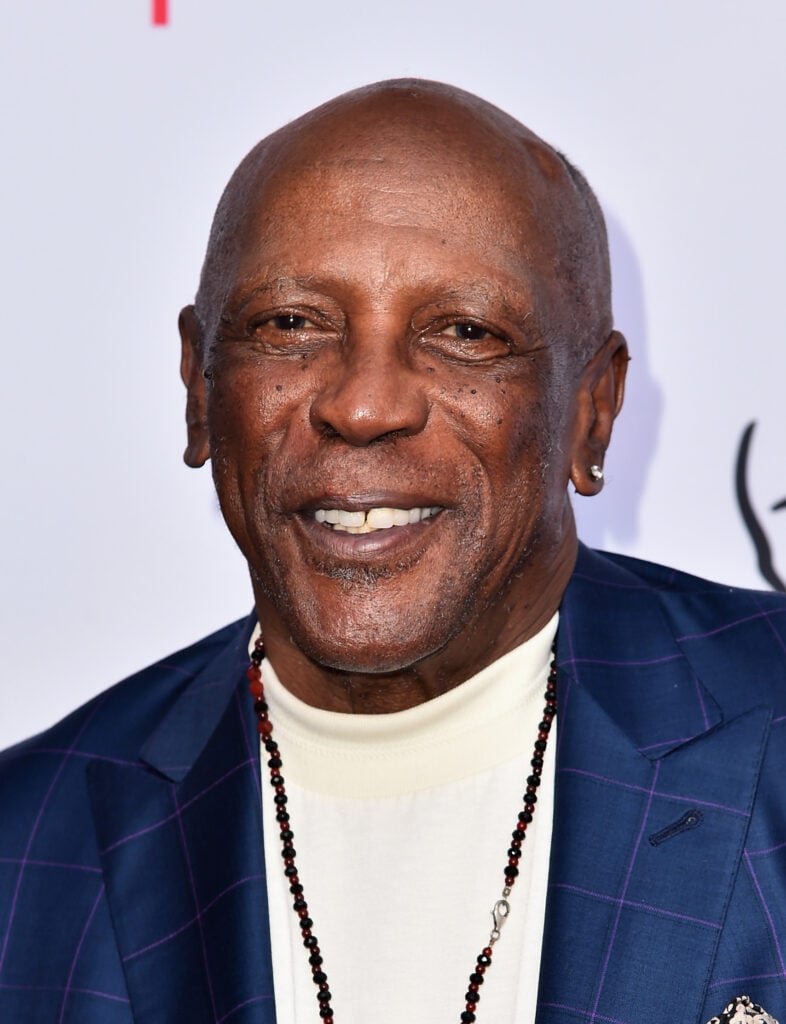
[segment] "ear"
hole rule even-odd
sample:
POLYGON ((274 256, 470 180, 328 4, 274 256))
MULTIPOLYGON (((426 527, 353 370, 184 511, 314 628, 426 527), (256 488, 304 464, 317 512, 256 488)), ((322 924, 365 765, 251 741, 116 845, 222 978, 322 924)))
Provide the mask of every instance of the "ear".
POLYGON ((573 451, 570 476, 577 492, 586 496, 596 495, 603 487, 603 467, 606 450, 610 441, 613 423, 622 406, 625 380, 629 358, 626 341, 619 332, 614 331, 584 369, 578 390, 573 451))
POLYGON ((206 381, 203 363, 203 344, 202 329, 192 304, 183 308, 180 314, 178 323, 181 340, 181 354, 180 373, 187 390, 186 420, 187 426, 187 444, 184 454, 184 460, 189 467, 196 468, 203 466, 210 456, 207 423, 207 408, 206 381))

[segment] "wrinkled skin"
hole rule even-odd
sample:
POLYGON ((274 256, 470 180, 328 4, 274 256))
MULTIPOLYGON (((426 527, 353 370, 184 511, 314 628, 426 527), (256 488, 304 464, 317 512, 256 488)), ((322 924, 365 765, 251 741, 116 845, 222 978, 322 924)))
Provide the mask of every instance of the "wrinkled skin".
POLYGON ((286 686, 316 707, 366 712, 387 711, 414 705, 454 686, 534 634, 555 612, 575 562, 577 540, 566 488, 569 480, 585 495, 600 488, 587 469, 601 463, 621 400, 627 350, 603 312, 578 310, 557 273, 566 218, 575 217, 576 191, 558 157, 525 129, 482 102, 442 87, 393 85, 343 97, 270 137, 246 159, 222 200, 197 305, 182 312, 183 376, 189 390, 189 465, 210 460, 224 516, 249 565, 268 654, 286 686), (374 506, 440 509, 424 521, 361 535, 337 531, 315 520, 316 509, 366 510, 374 506), (586 344, 594 354, 588 363, 575 353, 586 344))

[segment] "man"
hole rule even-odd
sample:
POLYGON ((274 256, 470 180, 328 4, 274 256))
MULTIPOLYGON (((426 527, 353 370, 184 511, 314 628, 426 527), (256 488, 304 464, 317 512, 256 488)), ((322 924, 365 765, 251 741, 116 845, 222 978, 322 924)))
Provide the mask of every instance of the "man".
POLYGON ((328 103, 266 139, 242 162, 218 205, 196 302, 181 313, 190 466, 210 461, 225 519, 250 567, 256 614, 114 688, 46 734, 8 753, 3 764, 0 854, 0 1019, 24 1021, 134 1022, 413 1021, 703 1023, 741 992, 783 1019, 786 1008, 784 865, 786 598, 727 589, 641 562, 591 553, 578 545, 567 489, 596 494, 628 364, 625 342, 612 328, 606 235, 597 202, 581 176, 556 152, 498 109, 447 85, 404 81, 371 86, 328 103))

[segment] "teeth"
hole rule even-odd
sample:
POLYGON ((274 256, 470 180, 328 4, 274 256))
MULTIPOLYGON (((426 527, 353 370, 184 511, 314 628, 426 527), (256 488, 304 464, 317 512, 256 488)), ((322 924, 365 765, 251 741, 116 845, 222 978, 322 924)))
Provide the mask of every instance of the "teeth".
POLYGON ((435 515, 442 510, 439 506, 404 509, 381 507, 369 509, 368 511, 351 511, 340 509, 315 509, 315 520, 319 523, 324 523, 339 531, 360 534, 416 523, 435 515))
POLYGON ((373 508, 368 511, 365 517, 367 525, 375 529, 387 529, 393 526, 400 526, 409 524, 409 510, 386 508, 373 508))
POLYGON ((338 510, 338 525, 346 527, 359 527, 363 525, 367 515, 362 511, 352 511, 338 510))

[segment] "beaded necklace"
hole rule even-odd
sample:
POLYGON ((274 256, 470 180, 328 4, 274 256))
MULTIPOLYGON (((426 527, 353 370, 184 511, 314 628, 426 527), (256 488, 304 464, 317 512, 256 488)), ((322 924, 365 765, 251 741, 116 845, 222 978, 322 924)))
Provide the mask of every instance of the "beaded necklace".
MULTIPOLYGON (((260 670, 265 654, 262 636, 256 641, 247 673, 261 742, 268 756, 269 782, 273 789, 277 821, 279 825, 284 871, 293 899, 293 909, 297 917, 315 985, 320 1017, 325 1024, 334 1024, 332 997, 319 945, 295 861, 294 834, 292 830, 280 751, 274 736, 260 670)), ((545 704, 531 760, 531 774, 527 777, 522 809, 518 814, 511 836, 511 844, 507 852, 508 860, 503 870, 504 882, 500 898, 494 903, 491 913, 493 924, 487 945, 482 949, 470 974, 464 1009, 459 1018, 461 1024, 473 1024, 485 975, 492 962, 494 947, 500 937, 502 927, 510 911, 509 897, 519 872, 518 866, 527 829, 533 819, 548 738, 557 709, 556 635, 555 636, 545 696, 545 704)))

